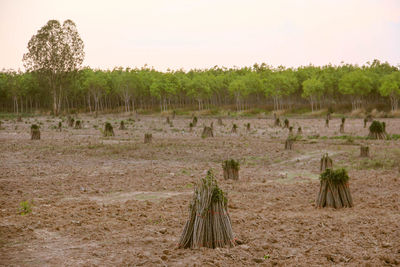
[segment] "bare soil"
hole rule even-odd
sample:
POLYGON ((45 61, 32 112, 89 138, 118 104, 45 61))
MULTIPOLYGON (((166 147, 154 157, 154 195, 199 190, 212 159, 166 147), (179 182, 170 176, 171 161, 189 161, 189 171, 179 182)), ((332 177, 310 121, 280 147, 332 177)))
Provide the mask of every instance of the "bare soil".
MULTIPOLYGON (((292 150, 284 150, 284 143, 288 135, 288 129, 273 127, 273 119, 239 118, 223 118, 225 126, 218 126, 216 118, 200 118, 193 132, 189 132, 190 118, 176 117, 171 128, 161 116, 140 116, 140 121, 128 121, 129 115, 107 115, 96 118, 82 115, 83 129, 63 128, 61 133, 56 128, 60 119, 48 117, 25 118, 23 122, 4 121, 0 134, 0 265, 9 266, 245 266, 260 265, 321 266, 332 265, 369 266, 400 265, 400 179, 399 170, 400 142, 395 140, 370 140, 358 139, 368 135, 368 128, 363 129, 363 119, 346 119, 345 134, 353 136, 350 140, 333 138, 339 135, 340 118, 331 120, 329 128, 325 128, 325 119, 289 119, 294 128, 302 126, 303 138, 295 142, 292 150), (204 249, 177 249, 176 246, 188 215, 188 207, 196 181, 213 167, 222 189, 228 193, 228 206, 234 233, 241 244, 233 248, 204 249), (350 176, 350 188, 355 207, 346 209, 317 209, 314 204, 319 188, 319 169, 320 159, 324 153, 329 153, 335 167, 346 167, 350 176), (240 159, 240 181, 223 180, 222 161, 229 158, 240 159), (41 126, 41 140, 30 140, 30 126, 34 122, 41 126), (106 121, 113 122, 115 137, 103 137, 101 131, 106 121), (204 125, 208 126, 214 120, 214 138, 201 139, 201 135, 204 125), (23 200, 30 203, 32 211, 25 215, 20 215, 20 204, 23 200), (370 158, 359 158, 361 144, 370 146, 370 158), (153 133, 152 144, 144 144, 144 133, 153 133), (127 130, 117 130, 121 119, 125 119, 127 130), (238 133, 231 133, 232 123, 239 125, 238 133), (246 123, 251 123, 251 132, 246 131, 246 123)), ((400 119, 385 119, 388 134, 400 133, 400 119)))

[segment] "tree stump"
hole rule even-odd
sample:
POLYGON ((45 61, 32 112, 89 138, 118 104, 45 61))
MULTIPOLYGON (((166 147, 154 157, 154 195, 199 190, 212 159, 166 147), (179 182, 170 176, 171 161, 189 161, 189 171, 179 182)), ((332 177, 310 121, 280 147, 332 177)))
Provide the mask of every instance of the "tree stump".
POLYGON ((82 124, 80 120, 76 120, 75 125, 75 127, 73 128, 78 129, 82 129, 82 124))
POLYGON ((360 157, 369 157, 369 147, 367 146, 360 146, 360 157))
POLYGON ((375 121, 372 122, 369 128, 369 133, 368 137, 372 139, 385 139, 387 138, 387 134, 385 129, 386 127, 386 126, 385 122, 380 122, 375 120, 375 121))
POLYGON ((344 123, 342 123, 341 125, 340 123, 340 127, 339 131, 340 133, 344 133, 344 123))
POLYGON ((196 127, 197 125, 198 120, 196 116, 193 117, 192 125, 193 123, 193 127, 196 127))
POLYGON ((62 130, 62 122, 59 122, 58 125, 57 129, 60 133, 62 130))
POLYGON ((31 140, 40 140, 40 132, 39 128, 41 127, 37 126, 39 125, 33 124, 31 126, 31 140))
POLYGON ((331 170, 333 169, 326 169, 320 176, 320 189, 316 201, 316 206, 320 208, 328 207, 337 208, 349 207, 353 207, 353 203, 348 183, 349 177, 345 169, 331 170))
POLYGON ((232 125, 231 133, 237 133, 237 128, 239 127, 235 124, 232 125))
POLYGON ((300 127, 298 127, 297 135, 302 135, 302 128, 300 127))
POLYGON ((328 128, 329 128, 329 119, 326 119, 326 122, 325 127, 328 128))
POLYGON ((144 138, 144 143, 146 144, 147 143, 151 143, 152 141, 152 134, 148 133, 145 133, 144 138))
POLYGON ((284 121, 284 128, 289 128, 289 120, 286 118, 284 121))
POLYGON ((280 128, 281 124, 280 119, 278 118, 276 118, 274 124, 275 127, 278 127, 279 126, 280 128))
POLYGON ((123 120, 120 122, 120 126, 119 129, 122 130, 126 130, 125 124, 123 120))
POLYGON ((223 126, 223 123, 221 118, 218 118, 218 124, 219 126, 223 126))
POLYGON ((202 138, 213 137, 213 131, 211 127, 209 127, 205 126, 204 128, 201 136, 202 138))
POLYGON ((285 142, 285 150, 291 150, 293 149, 293 145, 294 141, 292 138, 287 138, 285 142))
POLYGON ((114 133, 113 128, 111 124, 112 123, 106 122, 105 125, 104 134, 103 132, 104 137, 113 136, 114 136, 114 133))
POLYGON ((189 208, 189 216, 184 228, 178 244, 178 248, 191 248, 193 249, 201 247, 213 248, 222 247, 232 247, 236 245, 235 242, 231 224, 231 220, 227 208, 227 199, 224 192, 219 188, 216 180, 212 172, 208 171, 207 176, 199 181, 194 192, 189 208))
POLYGON ((222 163, 223 171, 223 176, 225 180, 231 179, 234 180, 238 180, 239 178, 239 162, 232 159, 230 160, 226 160, 222 163))
POLYGON ((320 167, 320 171, 323 172, 327 169, 332 169, 333 167, 333 163, 332 159, 328 156, 328 153, 327 153, 321 158, 320 167))
POLYGON ((70 116, 68 116, 68 127, 72 128, 74 125, 74 119, 70 116))

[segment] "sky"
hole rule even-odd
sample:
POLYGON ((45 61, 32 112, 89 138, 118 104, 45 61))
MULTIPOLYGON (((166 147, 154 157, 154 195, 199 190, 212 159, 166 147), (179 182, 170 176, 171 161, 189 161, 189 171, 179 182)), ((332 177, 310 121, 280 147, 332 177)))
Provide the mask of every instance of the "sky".
POLYGON ((135 68, 147 65, 159 70, 175 69, 208 68, 215 66, 235 67, 249 66, 263 62, 273 66, 295 67, 310 64, 317 65, 349 63, 361 65, 376 58, 397 66, 400 62, 400 0, 241 0, 129 0, 92 1, 88 0, 0 0, 0 69, 9 68, 24 70, 22 60, 23 54, 27 52, 27 45, 31 37, 52 18, 62 22, 67 19, 73 20, 84 43, 86 56, 83 65, 94 68, 111 69, 118 66, 135 68))

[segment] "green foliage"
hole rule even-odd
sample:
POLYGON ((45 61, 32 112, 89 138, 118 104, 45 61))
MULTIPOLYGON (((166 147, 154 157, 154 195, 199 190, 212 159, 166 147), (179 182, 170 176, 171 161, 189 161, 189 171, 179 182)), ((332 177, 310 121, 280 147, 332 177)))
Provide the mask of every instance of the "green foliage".
POLYGON ((31 130, 37 130, 41 127, 35 124, 32 124, 31 126, 31 130))
POLYGON ((26 200, 27 201, 23 201, 19 203, 20 210, 20 214, 23 215, 29 214, 32 210, 31 203, 30 203, 26 200))
POLYGON ((226 207, 228 201, 225 195, 225 194, 218 186, 217 180, 215 178, 212 170, 208 170, 206 177, 201 180, 204 187, 205 186, 207 188, 213 188, 212 195, 212 202, 216 202, 221 201, 224 205, 226 207))
POLYGON ((354 137, 352 136, 346 136, 346 138, 345 139, 347 144, 354 144, 354 137))
POLYGON ((310 65, 297 68, 273 67, 263 64, 251 67, 233 68, 216 67, 201 70, 197 69, 186 71, 181 70, 161 72, 146 66, 139 69, 115 68, 110 71, 78 67, 82 56, 81 43, 75 24, 69 21, 64 25, 70 25, 72 32, 67 32, 73 36, 79 57, 73 62, 68 62, 68 56, 56 53, 53 59, 49 48, 39 50, 46 44, 54 44, 54 49, 67 48, 66 44, 45 39, 61 32, 64 26, 56 21, 49 21, 32 39, 28 46, 29 54, 36 55, 42 51, 49 60, 46 64, 42 62, 47 70, 33 65, 33 58, 26 55, 25 64, 30 66, 26 73, 9 70, 0 71, 0 106, 2 110, 18 112, 34 111, 36 106, 44 110, 53 108, 53 101, 60 105, 52 112, 57 113, 61 107, 68 112, 92 112, 121 110, 120 105, 124 107, 126 112, 138 111, 142 114, 148 114, 157 107, 162 111, 173 110, 180 106, 176 113, 187 114, 197 106, 201 113, 211 115, 220 114, 221 105, 231 109, 236 108, 240 115, 256 114, 273 108, 289 110, 296 113, 309 111, 301 104, 297 104, 300 96, 309 100, 313 110, 324 106, 332 114, 333 110, 332 103, 337 103, 335 109, 346 107, 351 103, 354 108, 361 108, 363 99, 377 96, 377 92, 381 93, 382 99, 389 98, 392 104, 392 110, 396 110, 399 96, 399 69, 376 60, 361 67, 355 65, 343 64, 339 66, 328 65, 320 67, 310 65), (53 65, 60 59, 59 66, 53 65), (20 103, 24 103, 22 111, 20 103), (261 103, 266 106, 260 108, 261 103), (44 35, 51 32, 49 36, 44 35))
POLYGON ((359 69, 360 70, 356 70, 344 75, 342 79, 340 80, 339 85, 339 90, 342 94, 349 95, 367 95, 372 89, 372 79, 363 71, 359 69))
POLYGON ((320 179, 321 181, 325 181, 326 180, 336 184, 341 183, 347 183, 349 179, 349 177, 346 170, 342 168, 340 169, 334 170, 327 168, 322 174, 321 172, 320 179))
POLYGON ((308 139, 319 139, 320 137, 320 135, 318 134, 314 135, 307 136, 308 139))
POLYGON ((114 136, 114 133, 113 128, 111 124, 112 123, 106 122, 105 124, 105 128, 103 132, 103 135, 106 137, 110 136, 114 136))
POLYGON ((361 102, 362 97, 368 95, 372 91, 373 87, 373 80, 367 72, 360 69, 358 69, 345 74, 342 78, 339 83, 339 92, 344 95, 348 95, 351 96, 352 102, 352 110, 358 109, 362 107, 362 100, 361 102))
POLYGON ((314 104, 319 101, 324 92, 324 84, 318 78, 314 77, 304 81, 302 84, 303 90, 302 97, 304 98, 308 98, 310 102, 312 110, 313 112, 314 108, 314 104))
POLYGON ((371 124, 369 128, 369 131, 372 133, 384 133, 385 131, 385 127, 384 123, 382 123, 378 121, 374 120, 371 124))
POLYGON ((388 74, 383 77, 381 82, 381 86, 379 88, 379 93, 383 96, 389 96, 391 101, 391 106, 392 110, 397 110, 398 106, 398 100, 400 96, 400 72, 393 72, 390 74, 388 74))
POLYGON ((229 159, 231 160, 227 160, 223 161, 222 166, 224 170, 226 169, 230 169, 239 170, 240 166, 239 161, 235 161, 234 159, 229 159))
POLYGON ((29 71, 37 73, 42 78, 41 81, 45 83, 51 90, 53 97, 53 111, 56 116, 60 110, 59 99, 61 99, 63 88, 67 88, 66 84, 73 85, 74 79, 76 72, 84 60, 84 44, 77 31, 75 23, 71 20, 64 21, 62 25, 58 20, 49 20, 30 40, 28 44, 28 53, 24 54, 23 59, 25 68, 29 71))
POLYGON ((392 134, 390 137, 390 139, 395 140, 399 140, 400 138, 400 134, 392 134))

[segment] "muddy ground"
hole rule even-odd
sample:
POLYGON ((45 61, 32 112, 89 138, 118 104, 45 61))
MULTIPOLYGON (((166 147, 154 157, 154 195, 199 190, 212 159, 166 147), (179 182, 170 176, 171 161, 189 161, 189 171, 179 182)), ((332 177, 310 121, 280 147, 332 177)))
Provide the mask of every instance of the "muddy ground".
MULTIPOLYGON (((272 119, 245 118, 223 118, 224 126, 218 126, 216 118, 200 118, 197 126, 189 133, 189 117, 174 118, 172 127, 161 116, 139 116, 107 115, 96 118, 82 115, 84 129, 70 129, 64 120, 61 133, 55 129, 60 119, 48 117, 24 118, 22 122, 4 119, 0 134, 0 265, 9 266, 226 266, 279 265, 305 266, 338 265, 367 266, 400 265, 400 177, 399 173, 400 141, 365 140, 369 130, 363 127, 363 119, 346 119, 345 133, 353 138, 338 138, 340 119, 331 119, 330 128, 325 128, 325 119, 289 119, 296 133, 300 125, 303 131, 303 138, 295 142, 293 151, 283 150, 288 130, 274 127, 272 119), (175 248, 188 215, 188 207, 196 181, 210 168, 214 169, 221 188, 227 192, 229 201, 228 205, 235 236, 243 243, 233 248, 203 249, 192 250, 175 248), (336 167, 347 167, 350 177, 350 188, 355 206, 347 209, 316 209, 314 204, 319 188, 319 160, 324 153, 329 153, 336 167), (240 181, 223 181, 221 162, 228 158, 240 159, 240 181), (29 127, 32 123, 39 123, 41 128, 41 141, 30 141, 29 127), (214 138, 201 139, 202 126, 214 121, 214 138), (106 121, 113 122, 115 136, 104 138, 100 130, 106 121), (369 144, 371 158, 359 158, 360 144, 369 144), (22 216, 20 204, 26 200, 32 211, 22 216), (153 144, 143 144, 144 133, 153 133, 153 144), (127 130, 119 130, 118 126, 121 119, 126 121, 127 130), (237 134, 231 134, 232 122, 239 126, 237 134), (248 133, 244 125, 249 122, 252 128, 248 133)), ((385 119, 389 134, 400 134, 400 119, 385 119)))

